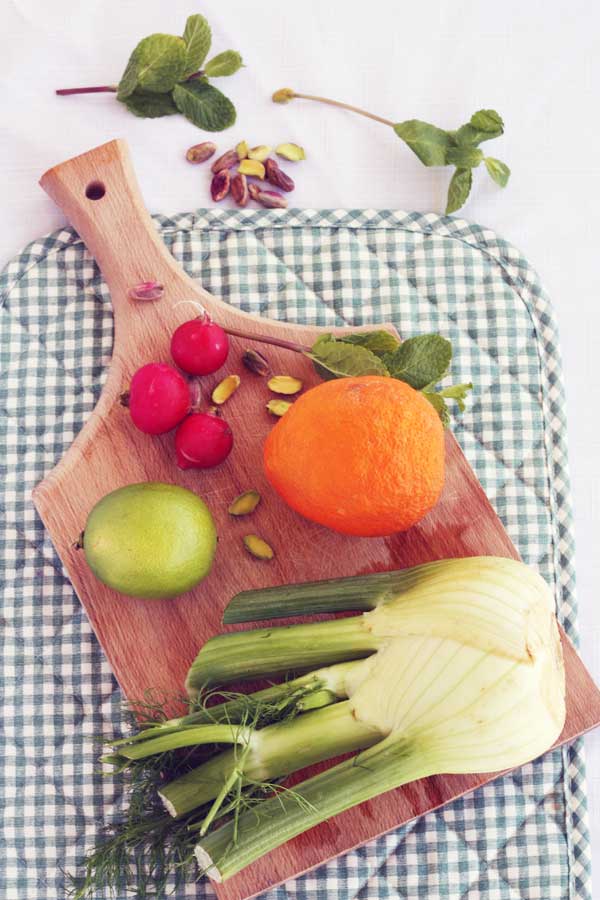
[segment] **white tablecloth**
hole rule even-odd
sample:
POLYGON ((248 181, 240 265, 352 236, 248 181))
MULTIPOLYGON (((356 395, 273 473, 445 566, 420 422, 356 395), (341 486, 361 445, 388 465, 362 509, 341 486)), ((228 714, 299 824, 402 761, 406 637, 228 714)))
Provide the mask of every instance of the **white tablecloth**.
MULTIPOLYGON (((449 172, 425 169, 389 129, 347 113, 296 100, 285 108, 271 104, 271 91, 283 86, 344 100, 393 119, 419 118, 455 128, 480 107, 494 107, 504 116, 507 135, 489 145, 489 152, 510 164, 513 175, 505 192, 495 186, 483 170, 475 172, 474 189, 463 215, 489 226, 518 246, 540 272, 556 308, 560 325, 568 403, 572 481, 575 507, 582 656, 600 682, 600 552, 600 434, 595 365, 600 324, 600 281, 596 256, 600 227, 599 7, 583 0, 507 0, 502 4, 441 0, 412 4, 389 0, 303 0, 297 3, 238 0, 201 5, 184 0, 98 0, 58 5, 42 0, 4 0, 0 4, 0 196, 4 212, 0 220, 0 266, 32 239, 62 224, 62 216, 36 184, 41 173, 54 164, 117 136, 128 140, 149 210, 169 213, 209 205, 207 168, 192 167, 183 160, 184 150, 203 136, 180 116, 152 121, 133 118, 110 94, 63 98, 54 96, 54 88, 117 82, 136 40, 154 31, 180 33, 188 13, 203 12, 212 23, 214 52, 232 47, 242 53, 248 67, 220 83, 238 107, 238 124, 215 139, 223 151, 245 137, 251 144, 296 141, 306 147, 308 160, 293 170, 298 184, 292 204, 303 207, 378 207, 442 211, 449 172)), ((589 797, 595 867, 600 867, 600 732, 587 738, 589 797)))

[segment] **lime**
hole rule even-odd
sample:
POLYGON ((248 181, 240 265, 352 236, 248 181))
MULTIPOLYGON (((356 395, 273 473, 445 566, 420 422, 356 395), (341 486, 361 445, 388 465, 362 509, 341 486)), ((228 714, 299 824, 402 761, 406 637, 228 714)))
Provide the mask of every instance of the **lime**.
POLYGON ((206 504, 194 492, 175 485, 157 482, 147 482, 125 486, 108 494, 97 503, 89 514, 83 537, 85 557, 92 571, 103 583, 125 595, 153 599, 174 597, 194 587, 210 572, 216 547, 216 530, 212 516, 206 504))

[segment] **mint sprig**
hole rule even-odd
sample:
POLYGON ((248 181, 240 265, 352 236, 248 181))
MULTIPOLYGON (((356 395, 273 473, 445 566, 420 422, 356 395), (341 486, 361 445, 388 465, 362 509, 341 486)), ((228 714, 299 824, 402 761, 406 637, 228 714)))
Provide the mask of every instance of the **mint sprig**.
POLYGON ((495 110, 485 109, 476 111, 467 123, 454 130, 447 130, 415 118, 398 123, 345 103, 318 96, 299 93, 290 88, 283 88, 274 92, 272 98, 275 103, 287 103, 296 98, 312 100, 352 111, 392 128, 398 137, 403 140, 426 167, 455 165, 455 171, 449 186, 446 210, 447 215, 462 207, 468 198, 472 185, 472 170, 484 162, 490 177, 501 187, 506 187, 510 176, 510 169, 506 164, 492 157, 487 157, 478 145, 500 136, 505 132, 502 118, 495 110))
POLYGON ((182 37, 159 33, 153 34, 141 40, 132 52, 118 86, 109 85, 91 88, 60 89, 56 93, 61 95, 110 91, 136 116, 153 118, 180 113, 203 130, 214 132, 230 127, 236 120, 235 107, 223 93, 209 83, 209 78, 233 75, 244 65, 238 51, 226 50, 206 62, 212 39, 210 26, 202 15, 195 14, 188 17, 182 37))
POLYGON ((466 395, 472 388, 472 383, 452 385, 436 390, 437 384, 446 377, 452 358, 452 347, 450 341, 437 334, 420 335, 401 342, 393 335, 386 331, 371 331, 338 335, 322 334, 306 354, 312 360, 318 374, 326 380, 342 377, 373 375, 389 376, 405 382, 420 392, 434 406, 445 428, 450 420, 450 411, 447 401, 455 401, 460 411, 464 411, 466 395))

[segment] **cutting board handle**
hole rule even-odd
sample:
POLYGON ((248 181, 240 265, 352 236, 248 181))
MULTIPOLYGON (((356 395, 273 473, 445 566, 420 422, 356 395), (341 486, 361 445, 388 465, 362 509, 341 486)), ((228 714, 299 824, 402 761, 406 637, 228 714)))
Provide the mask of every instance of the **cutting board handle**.
MULTIPOLYGON (((40 179, 41 186, 64 212, 97 262, 109 287, 115 316, 117 338, 122 320, 126 318, 129 337, 141 327, 146 331, 150 319, 161 304, 130 300, 129 289, 142 282, 157 281, 165 285, 165 299, 179 299, 188 290, 190 299, 199 300, 212 314, 227 314, 229 308, 211 296, 186 275, 168 251, 144 205, 126 142, 116 139, 51 168, 40 179)), ((188 308, 186 318, 192 314, 188 308)))
POLYGON ((62 210, 77 232, 98 264, 109 289, 115 318, 115 340, 113 357, 123 355, 124 369, 133 367, 132 347, 141 347, 162 329, 172 330, 179 322, 194 317, 194 308, 179 302, 192 300, 200 304, 224 327, 241 330, 246 334, 278 334, 291 331, 302 332, 302 326, 262 319, 233 308, 204 290, 198 282, 189 277, 164 244, 143 202, 126 142, 116 139, 49 169, 40 179, 40 185, 62 210), (148 281, 157 281, 165 286, 164 298, 158 302, 133 301, 128 294, 133 286, 148 281))

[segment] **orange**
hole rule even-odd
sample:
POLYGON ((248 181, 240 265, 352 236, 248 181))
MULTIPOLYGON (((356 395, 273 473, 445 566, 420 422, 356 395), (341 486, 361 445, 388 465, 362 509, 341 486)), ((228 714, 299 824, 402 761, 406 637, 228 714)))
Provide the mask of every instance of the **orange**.
POLYGON ((311 389, 299 397, 271 431, 264 446, 264 464, 268 480, 289 506, 308 519, 342 533, 363 536, 382 536, 406 530, 421 519, 436 503, 442 490, 444 478, 444 430, 437 413, 423 395, 405 383, 390 377, 362 376, 327 381, 311 389))

